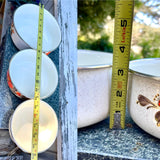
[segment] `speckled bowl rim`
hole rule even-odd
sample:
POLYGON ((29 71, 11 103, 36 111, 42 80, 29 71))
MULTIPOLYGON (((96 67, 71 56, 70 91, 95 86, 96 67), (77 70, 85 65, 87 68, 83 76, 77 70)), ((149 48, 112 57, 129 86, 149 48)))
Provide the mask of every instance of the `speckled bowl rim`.
POLYGON ((78 66, 78 70, 86 70, 95 69, 106 68, 110 68, 113 66, 109 64, 102 64, 100 65, 90 65, 82 66, 78 66))
MULTIPOLYGON (((147 74, 133 70, 132 68, 131 70, 129 66, 129 72, 133 74, 141 77, 153 79, 158 80, 160 80, 160 76, 155 76, 148 74, 147 74)), ((139 59, 131 61, 130 60, 130 64, 138 62, 142 61, 140 62, 147 61, 155 61, 159 60, 160 62, 160 58, 146 58, 142 59, 139 59)))
MULTIPOLYGON (((111 68, 112 66, 112 64, 99 64, 97 65, 78 65, 78 70, 91 70, 96 69, 107 68, 111 68)), ((97 51, 93 50, 81 49, 76 50, 78 51, 82 52, 80 51, 85 52, 86 51, 87 52, 91 52, 98 53, 99 52, 107 54, 112 54, 114 53, 107 52, 97 51)), ((83 52, 82 54, 84 54, 83 52)))

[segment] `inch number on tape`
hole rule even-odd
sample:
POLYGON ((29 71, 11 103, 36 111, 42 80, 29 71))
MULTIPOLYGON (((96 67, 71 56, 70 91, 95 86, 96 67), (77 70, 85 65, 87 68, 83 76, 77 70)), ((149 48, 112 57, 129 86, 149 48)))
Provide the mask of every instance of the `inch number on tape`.
POLYGON ((125 120, 126 100, 127 92, 128 72, 129 64, 130 50, 131 40, 132 28, 133 14, 134 4, 134 0, 116 0, 115 17, 114 38, 113 60, 112 75, 111 95, 110 110, 110 128, 119 128, 124 129, 125 125, 125 120))
POLYGON ((31 160, 37 160, 38 158, 38 142, 39 124, 39 117, 40 99, 40 88, 41 70, 41 64, 42 52, 42 48, 43 30, 43 21, 44 9, 44 5, 40 3, 39 6, 39 15, 38 30, 38 34, 37 49, 36 64, 36 68, 35 85, 35 89, 34 102, 33 119, 32 136, 32 145, 31 156, 31 160))

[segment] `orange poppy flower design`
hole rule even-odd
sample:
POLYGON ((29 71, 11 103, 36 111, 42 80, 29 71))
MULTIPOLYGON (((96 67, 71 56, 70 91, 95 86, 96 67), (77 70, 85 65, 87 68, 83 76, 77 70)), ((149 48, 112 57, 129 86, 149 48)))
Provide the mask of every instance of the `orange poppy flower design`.
POLYGON ((29 99, 28 98, 21 94, 12 83, 9 73, 9 71, 7 71, 7 81, 8 85, 11 90, 17 97, 25 99, 29 99))
POLYGON ((11 29, 11 34, 12 34, 16 33, 14 31, 14 26, 12 22, 11 29))

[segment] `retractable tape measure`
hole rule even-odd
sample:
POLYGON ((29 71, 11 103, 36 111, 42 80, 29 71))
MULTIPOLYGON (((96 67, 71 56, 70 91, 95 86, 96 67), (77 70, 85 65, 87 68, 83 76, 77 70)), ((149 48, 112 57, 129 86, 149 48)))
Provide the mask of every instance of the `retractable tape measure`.
POLYGON ((131 40, 132 28, 133 14, 134 4, 134 0, 116 0, 115 17, 114 39, 113 59, 112 76, 111 94, 110 111, 110 128, 119 128, 124 129, 125 125, 125 120, 126 100, 127 92, 128 72, 129 65, 130 51, 131 40))
POLYGON ((40 99, 40 86, 41 72, 41 68, 42 50, 42 46, 43 28, 43 19, 44 5, 40 3, 39 6, 39 14, 38 31, 38 35, 37 48, 36 65, 36 69, 35 84, 35 88, 34 103, 33 120, 32 137, 32 145, 31 156, 31 160, 37 160, 38 158, 38 142, 39 124, 39 117, 40 99))

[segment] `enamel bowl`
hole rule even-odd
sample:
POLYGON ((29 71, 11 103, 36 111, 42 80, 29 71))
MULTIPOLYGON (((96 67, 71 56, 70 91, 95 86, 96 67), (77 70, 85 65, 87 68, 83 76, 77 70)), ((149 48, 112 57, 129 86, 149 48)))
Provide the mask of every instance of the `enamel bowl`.
POLYGON ((110 93, 111 87, 111 76, 112 72, 111 69, 112 63, 112 59, 113 55, 110 53, 101 52, 85 50, 78 50, 78 128, 85 127, 94 124, 103 120, 108 116, 109 110, 110 93))
MULTIPOLYGON (((39 11, 39 7, 38 5, 30 4, 25 4, 23 5, 22 5, 18 8, 16 10, 13 17, 13 22, 11 26, 11 36, 14 43, 19 50, 26 49, 30 48, 35 49, 37 48, 38 26, 39 11)), ((57 48, 61 40, 61 34, 60 29, 56 20, 51 13, 50 13, 45 9, 44 8, 44 13, 43 32, 43 44, 42 51, 48 54, 57 48)))
MULTIPOLYGON (((9 130, 10 136, 11 138, 22 151, 29 153, 31 153, 32 135, 32 128, 33 116, 34 100, 27 100, 22 103, 17 107, 12 116, 9 123, 9 130)), ((38 153, 39 153, 46 151, 49 147, 50 149, 51 145, 55 142, 57 136, 58 128, 58 122, 57 117, 55 112, 50 105, 43 101, 40 101, 39 120, 39 129, 38 148, 38 153)))
MULTIPOLYGON (((101 52, 89 50, 78 50, 78 77, 77 75, 78 81, 78 120, 77 118, 78 124, 78 128, 86 127, 94 124, 99 122, 103 120, 108 117, 109 111, 110 98, 111 86, 112 64, 112 60, 113 56, 111 53, 101 52)), ((56 143, 54 143, 50 150, 56 152, 57 148, 56 143)))
POLYGON ((158 138, 160 138, 160 90, 160 70, 159 72, 160 64, 160 58, 152 58, 148 59, 144 59, 136 60, 130 62, 129 84, 128 93, 128 105, 130 114, 135 123, 145 131, 154 136, 158 138))
MULTIPOLYGON (((20 98, 34 98, 35 79, 36 65, 36 50, 31 49, 28 49, 20 51, 13 56, 10 62, 8 71, 7 76, 8 85, 11 90, 14 94, 20 98)), ((41 95, 40 93, 41 99, 42 99, 46 98, 52 95, 56 88, 58 83, 58 75, 56 67, 53 62, 47 55, 43 54, 42 55, 41 75, 41 95)))

